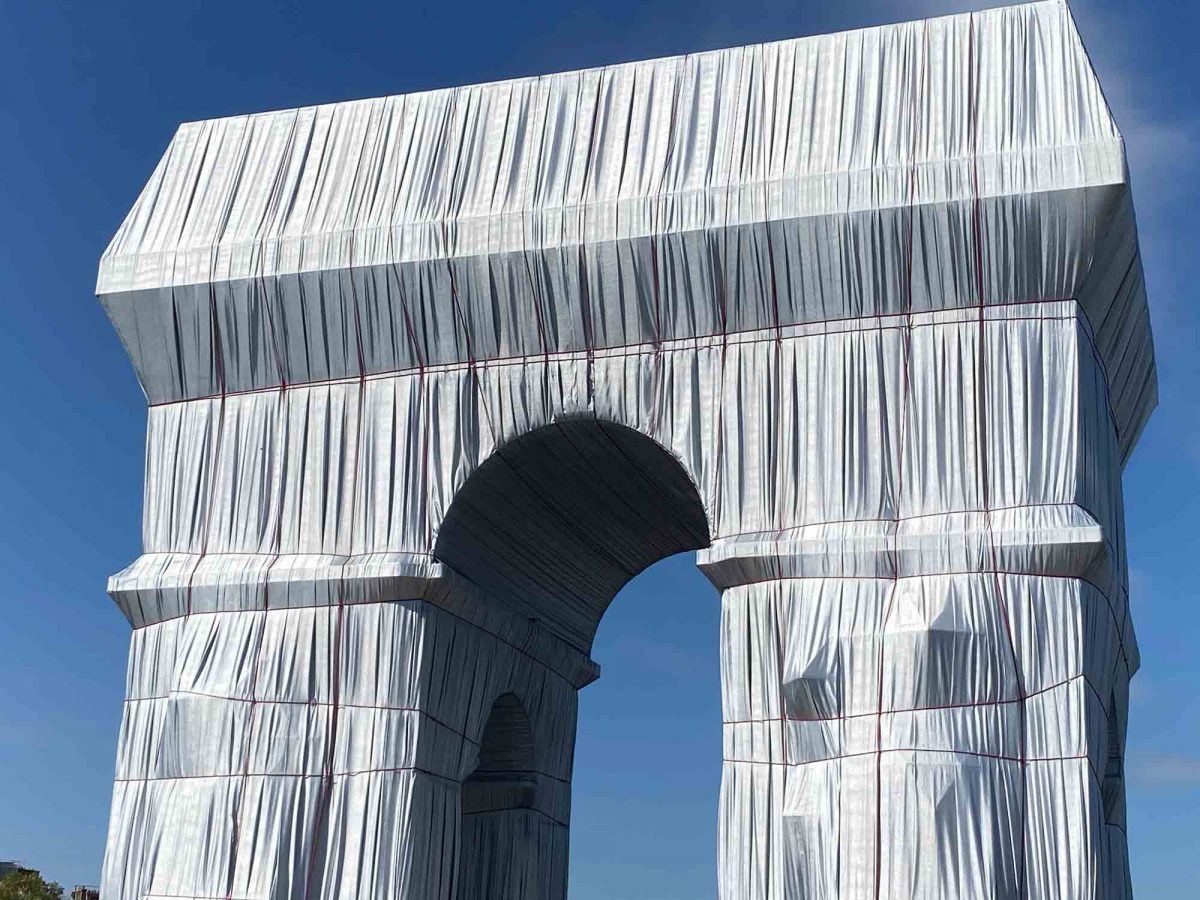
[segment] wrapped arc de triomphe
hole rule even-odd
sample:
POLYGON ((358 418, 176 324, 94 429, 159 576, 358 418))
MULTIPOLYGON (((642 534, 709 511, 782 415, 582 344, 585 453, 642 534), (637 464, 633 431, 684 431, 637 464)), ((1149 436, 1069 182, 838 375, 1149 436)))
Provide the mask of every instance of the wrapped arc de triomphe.
POLYGON ((1066 5, 1050 3, 521 80, 182 125, 102 260, 97 290, 149 397, 143 554, 108 585, 134 629, 103 886, 105 900, 494 900, 564 898, 577 692, 599 674, 588 649, 606 605, 631 576, 665 555, 692 549, 720 594, 724 737, 717 873, 722 900, 1085 900, 1128 898, 1122 763, 1128 684, 1138 659, 1128 608, 1120 474, 1157 396, 1151 336, 1123 145, 1066 5))

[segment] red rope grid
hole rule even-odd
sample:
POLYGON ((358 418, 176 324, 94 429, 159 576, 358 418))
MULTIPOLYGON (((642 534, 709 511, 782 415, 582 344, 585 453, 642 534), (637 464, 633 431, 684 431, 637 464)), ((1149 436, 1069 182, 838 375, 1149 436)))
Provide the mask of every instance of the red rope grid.
MULTIPOLYGON (((885 709, 877 711, 826 716, 783 716, 782 721, 804 724, 824 724, 885 716, 894 716, 959 709, 983 708, 1009 705, 1052 692, 1076 682, 1083 684, 1102 707, 1107 703, 1086 673, 1079 673, 1027 693, 1022 697, 885 709)), ((332 708, 332 701, 306 700, 284 700, 250 696, 240 697, 193 690, 175 689, 165 694, 155 694, 126 698, 125 704, 160 702, 192 697, 223 702, 270 706, 302 707, 307 709, 332 708)), ((348 703, 343 700, 339 705, 341 709, 402 713, 417 715, 473 745, 479 746, 479 742, 421 707, 358 703, 348 703)), ((735 726, 769 724, 781 721, 778 716, 723 721, 723 726, 735 726)))
MULTIPOLYGON (((980 703, 954 704, 905 710, 883 710, 884 641, 879 641, 879 680, 876 712, 822 719, 788 717, 783 699, 784 651, 779 623, 782 621, 781 597, 776 598, 776 644, 779 664, 779 721, 831 721, 873 715, 876 717, 876 750, 832 758, 832 760, 874 753, 876 758, 876 872, 875 873, 875 895, 878 900, 881 888, 881 803, 882 803, 881 758, 884 752, 951 752, 1019 763, 1022 771, 1022 846, 1019 878, 1024 881, 1025 805, 1026 797, 1025 768, 1031 762, 1067 761, 1086 758, 1093 776, 1100 780, 1089 757, 1051 757, 1046 759, 1026 759, 1024 700, 1080 678, 1098 698, 1100 693, 1085 675, 1077 675, 1057 685, 1026 694, 1007 610, 1002 601, 1001 574, 1040 575, 1040 573, 1010 573, 999 570, 996 542, 991 530, 991 514, 1006 507, 991 508, 986 445, 987 445, 987 385, 986 385, 985 359, 986 359, 985 297, 984 300, 983 251, 979 184, 978 184, 978 98, 980 75, 976 71, 973 15, 968 38, 969 95, 971 97, 972 183, 973 183, 973 242, 976 261, 979 348, 976 373, 979 413, 980 447, 979 464, 981 469, 983 510, 963 510, 954 512, 984 512, 993 568, 980 574, 991 574, 995 579, 996 599, 1004 624, 1014 666, 1018 697, 1011 700, 984 701, 980 703), (885 714, 1016 703, 1020 712, 1021 749, 1020 757, 979 754, 960 750, 935 750, 931 748, 882 748, 882 718, 885 714)), ((251 673, 250 698, 214 698, 251 704, 241 768, 242 790, 239 791, 237 806, 234 808, 233 843, 225 900, 233 900, 233 876, 239 847, 241 805, 245 794, 246 778, 278 775, 284 777, 284 773, 250 773, 250 748, 252 743, 253 715, 255 703, 297 703, 304 706, 329 706, 333 709, 323 764, 323 772, 319 776, 305 775, 299 777, 320 777, 323 780, 322 795, 317 818, 314 820, 314 840, 309 860, 309 876, 305 887, 305 897, 309 896, 319 830, 327 827, 333 777, 372 772, 419 771, 441 778, 448 777, 415 767, 398 767, 393 769, 364 770, 363 772, 334 773, 333 757, 336 743, 338 712, 340 707, 413 711, 458 734, 465 741, 477 744, 460 731, 455 730, 423 710, 408 710, 400 707, 377 707, 341 703, 341 646, 344 636, 344 608, 347 602, 344 589, 338 589, 337 614, 334 634, 334 657, 332 670, 332 703, 307 703, 302 701, 272 701, 255 697, 257 687, 258 658, 262 648, 263 634, 260 634, 258 648, 252 655, 256 662, 251 673)), ((903 332, 903 383, 900 449, 898 451, 897 492, 899 497, 903 492, 905 446, 908 415, 911 337, 913 328, 931 326, 939 323, 914 323, 912 320, 912 293, 913 293, 913 221, 917 180, 916 144, 918 131, 914 123, 912 171, 907 226, 907 290, 905 312, 876 317, 878 319, 901 318, 902 323, 892 326, 878 326, 894 328, 903 332)), ((212 459, 219 461, 225 426, 225 402, 227 397, 278 390, 283 398, 291 387, 304 388, 321 384, 332 384, 350 379, 323 379, 307 383, 287 384, 286 367, 278 346, 274 318, 269 309, 270 334, 280 382, 278 387, 227 392, 222 352, 220 352, 220 326, 215 287, 210 285, 209 292, 213 365, 215 367, 216 380, 220 384, 218 420, 212 459)), ((477 360, 471 343, 471 332, 458 299, 453 268, 447 258, 450 292, 467 351, 466 368, 474 379, 481 409, 492 431, 492 437, 495 442, 497 432, 476 367, 481 364, 486 372, 490 360, 477 360)), ((368 375, 364 358, 363 332, 358 303, 354 298, 355 340, 360 374, 357 379, 360 391, 358 392, 358 419, 354 442, 354 461, 347 471, 356 472, 362 435, 367 378, 384 378, 413 370, 408 369, 368 375)), ((622 348, 626 353, 614 354, 617 358, 641 355, 638 348, 649 346, 656 357, 656 367, 660 365, 663 351, 661 334, 660 292, 660 274, 658 270, 658 251, 655 249, 655 239, 651 236, 651 251, 652 281, 654 290, 654 339, 643 344, 630 344, 622 348)), ((182 616, 186 619, 193 615, 192 590, 198 568, 208 554, 208 527, 206 527, 215 501, 216 479, 215 474, 209 479, 206 512, 202 520, 205 523, 200 551, 186 580, 186 612, 182 616)), ((577 355, 579 351, 550 351, 539 302, 534 304, 542 353, 532 356, 509 357, 491 360, 493 366, 520 364, 539 359, 548 367, 550 359, 577 355)), ((744 342, 750 344, 772 340, 778 348, 783 339, 775 284, 774 250, 771 247, 770 229, 767 230, 767 252, 771 277, 770 289, 775 321, 772 324, 773 336, 744 342)), ((899 582, 903 577, 933 577, 939 575, 956 573, 932 573, 918 576, 900 576, 899 545, 895 534, 892 541, 893 575, 890 580, 893 586, 883 613, 881 632, 885 631, 899 582)), ((718 409, 718 422, 724 421, 724 362, 730 336, 741 332, 729 332, 727 329, 726 297, 722 285, 720 310, 722 331, 719 333, 722 367, 721 368, 721 402, 718 409)), ((404 297, 401 300, 406 332, 415 357, 419 365, 415 368, 422 383, 419 393, 423 397, 428 389, 426 384, 426 364, 421 354, 404 297)), ((278 515, 276 520, 275 548, 272 561, 268 565, 265 585, 263 613, 271 611, 269 599, 270 572, 279 558, 282 549, 283 492, 281 488, 278 501, 278 515)), ((594 325, 588 307, 585 326, 585 351, 588 363, 589 401, 591 399, 592 367, 596 348, 594 345, 594 325)), ((1085 332, 1092 350, 1103 366, 1086 313, 1076 298, 1055 298, 1076 303, 1085 324, 1085 332)), ((910 518, 914 519, 943 514, 933 513, 902 518, 897 504, 897 515, 887 520, 846 520, 850 522, 885 521, 899 523, 910 518)), ((788 760, 788 739, 786 729, 780 729, 785 768, 792 765, 788 760)), ((917 79, 917 108, 920 109, 920 91, 925 71, 919 67, 913 72, 917 79)), ((430 438, 427 435, 423 441, 426 479, 429 471, 430 438)), ((536 293, 526 250, 523 248, 531 296, 536 293)), ((1062 321, 1071 318, 1066 316, 1026 317, 1034 321, 1062 321)), ((351 522, 355 521, 360 491, 353 490, 351 522)), ((580 250, 580 279, 587 292, 586 272, 584 271, 584 255, 580 250)), ((1118 621, 1107 592, 1093 585, 1105 597, 1115 624, 1118 621)), ((198 398, 151 403, 151 407, 190 402, 198 398)), ((1105 385, 1105 401, 1109 403, 1110 421, 1116 423, 1107 387, 1107 376, 1105 385)), ((489 635, 533 659, 530 654, 496 635, 489 635)), ((1119 625, 1117 634, 1123 654, 1125 653, 1123 624, 1119 625)), ((279 430, 286 431, 286 409, 280 414, 279 430)), ((717 429, 717 459, 721 457, 721 427, 717 429)), ((594 141, 595 119, 599 111, 599 90, 593 115, 593 136, 594 141)), ((158 697, 131 698, 126 702, 137 702, 141 700, 163 699, 158 697)), ((234 777, 233 776, 176 776, 180 778, 234 777)), ((730 763, 754 762, 761 765, 756 760, 724 760, 730 763)), ((195 611, 196 616, 227 611, 195 611)), ((203 696, 200 692, 173 691, 172 694, 197 694, 203 696)), ((1022 301, 1025 304, 1052 302, 1049 300, 1022 301)), ((846 317, 844 320, 831 319, 827 323, 857 319, 858 317, 846 317)), ((777 516, 778 535, 785 531, 777 516)), ((726 230, 728 230, 729 203, 726 204, 726 230)), ((535 660, 549 671, 555 671, 541 660, 535 660)), ((443 612, 466 623, 466 620, 442 609, 443 612)), ((427 517, 427 529, 432 529, 432 516, 427 517)), ((448 242, 447 226, 443 223, 444 239, 448 242)), ((117 781, 157 780, 157 779, 117 779, 117 781)), ((745 720, 744 722, 726 722, 725 724, 742 724, 757 720, 745 720)), ((728 257, 726 240, 722 255, 728 257)), ((661 372, 655 378, 656 385, 661 382, 661 372)), ((351 292, 354 293, 353 278, 351 278, 351 292)), ((1086 582, 1073 576, 1062 576, 1086 582)), ((353 246, 354 233, 349 236, 353 246)), ((341 564, 344 572, 348 562, 341 564)), ((432 532, 430 531, 430 546, 432 546, 432 532)), ((732 153, 730 157, 730 168, 732 169, 732 153)), ((743 140, 743 153, 745 152, 745 139, 743 140)), ((1036 504, 1049 506, 1062 504, 1036 504)), ((822 579, 837 576, 820 576, 822 579)), ((456 160, 456 168, 462 163, 456 160)), ((676 84, 676 95, 678 94, 678 84, 676 84)), ((789 579, 768 579, 768 580, 789 580, 789 579)), ((747 333, 756 329, 747 329, 747 333)), ((820 524, 836 524, 836 523, 820 523, 820 524)), ((1043 577, 1058 577, 1058 576, 1043 576, 1043 577)))

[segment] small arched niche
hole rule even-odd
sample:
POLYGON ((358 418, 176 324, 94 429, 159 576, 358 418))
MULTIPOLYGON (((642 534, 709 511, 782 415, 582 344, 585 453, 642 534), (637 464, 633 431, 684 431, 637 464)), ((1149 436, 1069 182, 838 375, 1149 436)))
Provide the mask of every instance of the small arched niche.
POLYGON ((496 699, 482 733, 476 768, 462 783, 457 889, 457 900, 536 900, 556 896, 548 882, 554 871, 551 858, 558 825, 538 805, 539 774, 536 765, 533 731, 523 704, 511 692, 496 699))
POLYGON ((506 810, 532 808, 536 786, 536 777, 533 732, 525 708, 514 694, 508 693, 495 700, 482 734, 476 768, 463 784, 462 807, 463 815, 474 815, 506 810))
POLYGON ((589 652, 597 625, 614 596, 635 575, 666 556, 710 545, 708 519, 698 491, 681 463, 657 442, 628 427, 588 418, 560 421, 511 440, 483 462, 459 490, 443 519, 435 546, 435 557, 491 595, 506 603, 583 652, 589 652))

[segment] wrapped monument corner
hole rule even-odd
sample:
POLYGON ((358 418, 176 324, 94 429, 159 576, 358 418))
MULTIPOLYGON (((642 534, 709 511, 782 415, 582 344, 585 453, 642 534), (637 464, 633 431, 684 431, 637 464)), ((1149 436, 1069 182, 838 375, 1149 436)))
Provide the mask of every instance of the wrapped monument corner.
POLYGON ((109 900, 475 900, 560 900, 565 896, 577 691, 599 674, 588 652, 605 605, 631 576, 662 556, 689 549, 721 593, 724 736, 718 874, 722 900, 1088 900, 1128 898, 1122 764, 1129 678, 1139 665, 1128 605, 1120 472, 1156 399, 1153 353, 1124 148, 1066 5, 1049 3, 521 80, 182 125, 102 260, 97 290, 149 397, 143 554, 108 585, 134 629, 102 893, 109 900))

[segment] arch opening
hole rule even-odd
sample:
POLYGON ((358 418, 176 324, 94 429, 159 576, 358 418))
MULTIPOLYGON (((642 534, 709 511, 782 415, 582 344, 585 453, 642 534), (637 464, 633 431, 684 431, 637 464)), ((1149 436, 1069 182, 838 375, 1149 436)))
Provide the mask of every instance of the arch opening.
POLYGON ((697 489, 681 463, 657 442, 628 427, 591 418, 565 420, 537 429, 502 446, 477 469, 457 493, 440 527, 434 553, 439 560, 496 598, 501 599, 581 651, 589 653, 597 625, 615 594, 640 571, 668 556, 710 545, 707 515, 697 489))
POLYGON ((498 698, 493 706, 483 730, 476 767, 463 783, 462 810, 464 816, 532 807, 536 780, 533 734, 529 719, 521 702, 514 694, 509 693, 498 698))
POLYGON ((462 783, 457 888, 458 900, 539 900, 553 896, 552 869, 544 851, 544 834, 553 834, 554 824, 538 806, 538 785, 533 730, 523 704, 511 692, 496 699, 483 729, 476 768, 462 783))

